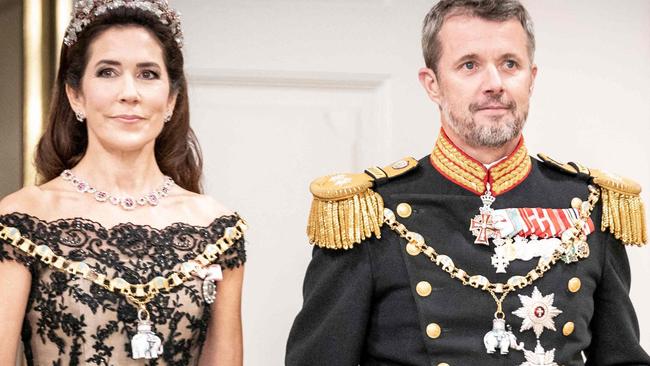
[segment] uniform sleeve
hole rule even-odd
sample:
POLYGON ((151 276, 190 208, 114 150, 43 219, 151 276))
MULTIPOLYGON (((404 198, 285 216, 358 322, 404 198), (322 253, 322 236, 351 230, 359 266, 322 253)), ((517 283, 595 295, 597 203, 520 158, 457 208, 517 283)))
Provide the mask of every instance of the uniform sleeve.
POLYGON ((631 276, 628 258, 623 244, 610 236, 606 242, 605 257, 602 277, 594 296, 595 305, 594 314, 590 326, 592 337, 591 344, 585 353, 587 357, 586 366, 635 365, 650 365, 650 356, 640 347, 638 322, 629 295, 631 276))
POLYGON ((330 250, 314 247, 312 260, 308 267, 303 286, 303 306, 295 320, 290 333, 287 346, 286 366, 350 366, 359 364, 365 338, 370 311, 373 290, 372 279, 372 269, 368 247, 370 243, 363 243, 349 250, 330 250))

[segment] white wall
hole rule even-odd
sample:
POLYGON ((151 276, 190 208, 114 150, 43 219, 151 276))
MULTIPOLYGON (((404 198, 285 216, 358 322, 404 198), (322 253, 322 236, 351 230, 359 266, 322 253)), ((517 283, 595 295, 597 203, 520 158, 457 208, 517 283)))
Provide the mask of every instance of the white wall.
MULTIPOLYGON (((172 1, 184 14, 187 67, 191 82, 193 120, 206 152, 206 180, 209 193, 242 213, 251 223, 248 267, 244 296, 245 345, 247 365, 282 365, 285 342, 291 322, 300 305, 302 277, 310 256, 304 229, 310 197, 307 190, 310 178, 335 171, 357 171, 367 166, 384 164, 406 155, 423 156, 431 150, 439 127, 437 108, 425 96, 417 81, 417 69, 423 64, 419 47, 420 23, 433 1, 363 0, 204 0, 172 1), (366 128, 375 116, 378 126, 366 128)), ((575 161, 635 178, 645 187, 644 200, 650 203, 650 108, 648 103, 650 91, 650 0, 628 0, 615 3, 609 0, 524 0, 536 24, 538 77, 525 136, 531 153, 544 152, 560 160, 575 161)), ((641 323, 643 347, 650 351, 650 296, 646 280, 650 277, 650 249, 629 248, 633 277, 632 297, 641 323)))

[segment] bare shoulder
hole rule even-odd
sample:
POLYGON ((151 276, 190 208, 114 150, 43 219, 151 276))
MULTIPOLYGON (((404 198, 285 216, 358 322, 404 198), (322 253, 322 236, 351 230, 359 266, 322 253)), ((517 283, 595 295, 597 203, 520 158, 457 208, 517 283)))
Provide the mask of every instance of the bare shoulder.
POLYGON ((54 207, 56 207, 61 194, 65 190, 61 185, 60 178, 55 179, 38 186, 28 186, 8 195, 0 200, 0 214, 6 214, 15 212, 28 214, 36 217, 43 218, 51 216, 54 207))
POLYGON ((32 214, 35 214, 43 199, 43 191, 38 186, 28 186, 6 196, 0 200, 0 214, 7 214, 16 212, 32 214))
POLYGON ((224 216, 232 215, 233 211, 209 195, 196 193, 182 189, 178 197, 181 198, 184 208, 190 211, 192 216, 194 216, 197 221, 205 223, 210 223, 216 218, 224 216))

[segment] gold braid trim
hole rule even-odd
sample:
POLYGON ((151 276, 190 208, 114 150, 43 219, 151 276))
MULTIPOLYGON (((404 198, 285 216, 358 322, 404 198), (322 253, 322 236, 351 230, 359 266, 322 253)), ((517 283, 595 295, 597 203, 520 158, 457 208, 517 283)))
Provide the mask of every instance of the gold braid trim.
MULTIPOLYGON (((485 192, 488 171, 484 166, 464 154, 442 132, 439 136, 434 149, 430 157, 431 162, 440 171, 455 182, 479 194, 485 192)), ((510 156, 488 169, 491 177, 491 189, 494 194, 501 194, 521 182, 528 174, 532 167, 527 149, 522 141, 510 156)))
POLYGON ((431 159, 433 164, 451 178, 456 181, 465 186, 470 187, 477 192, 485 192, 485 185, 484 180, 486 173, 483 171, 480 178, 476 176, 459 166, 455 164, 444 155, 440 149, 435 149, 431 155, 431 159))
POLYGON ((308 235, 310 243, 327 249, 349 249, 374 235, 379 238, 381 237, 380 229, 383 216, 383 200, 380 195, 369 189, 367 191, 353 197, 339 201, 326 201, 314 198, 311 209, 308 226, 308 235))
POLYGON ((641 246, 647 242, 647 238, 644 205, 640 197, 641 187, 637 183, 625 178, 614 176, 595 169, 590 169, 590 174, 593 178, 594 183, 601 188, 603 208, 601 223, 601 231, 608 231, 625 244, 641 246))
POLYGON ((355 174, 338 174, 321 177, 311 183, 310 188, 313 198, 307 228, 307 233, 310 243, 319 247, 331 249, 350 249, 355 245, 374 236, 380 238, 383 221, 384 203, 382 197, 372 189, 376 179, 389 179, 402 174, 417 166, 417 161, 412 158, 406 158, 382 169, 378 167, 368 168, 367 173, 355 174))
POLYGON ((476 162, 469 158, 465 155, 452 144, 444 135, 440 135, 437 141, 437 145, 439 149, 443 151, 444 155, 448 156, 450 160, 454 163, 468 171, 473 175, 480 179, 484 178, 486 173, 485 168, 481 164, 476 162))
POLYGON ((522 167, 520 166, 526 163, 525 160, 528 160, 529 163, 528 154, 526 147, 522 144, 520 148, 511 156, 503 161, 497 164, 489 170, 492 177, 495 181, 507 175, 512 174, 512 171, 522 167))
POLYGON ((590 176, 594 184, 598 185, 601 191, 602 210, 601 231, 608 231, 625 244, 641 246, 647 243, 647 235, 644 205, 640 197, 641 189, 639 184, 627 178, 621 177, 606 173, 597 169, 590 169, 578 164, 573 165, 559 162, 541 153, 537 155, 546 164, 571 174, 586 174, 590 176))
POLYGON ((493 186, 493 192, 496 194, 500 194, 523 180, 529 173, 532 168, 532 164, 525 148, 521 154, 523 160, 519 159, 519 161, 512 164, 516 164, 516 168, 509 172, 494 179, 493 186))

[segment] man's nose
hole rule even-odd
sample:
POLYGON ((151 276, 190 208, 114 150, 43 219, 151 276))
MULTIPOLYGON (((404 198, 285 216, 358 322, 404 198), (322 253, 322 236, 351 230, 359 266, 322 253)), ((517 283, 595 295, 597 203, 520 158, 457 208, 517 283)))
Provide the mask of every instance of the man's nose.
POLYGON ((504 91, 503 86, 503 82, 502 77, 497 67, 493 65, 489 65, 486 70, 484 77, 485 78, 483 86, 483 93, 492 94, 500 94, 504 91))

